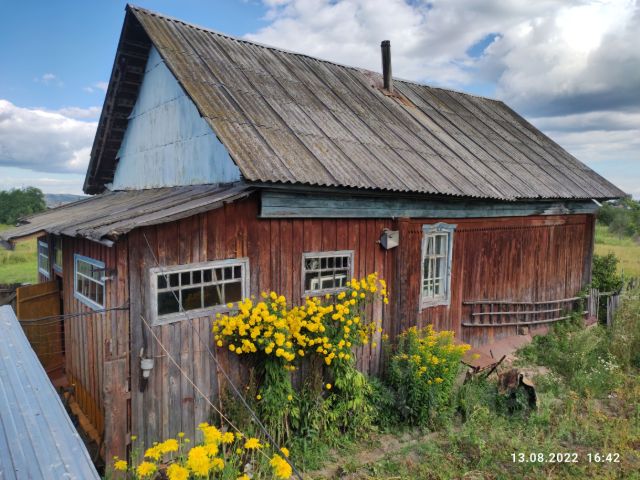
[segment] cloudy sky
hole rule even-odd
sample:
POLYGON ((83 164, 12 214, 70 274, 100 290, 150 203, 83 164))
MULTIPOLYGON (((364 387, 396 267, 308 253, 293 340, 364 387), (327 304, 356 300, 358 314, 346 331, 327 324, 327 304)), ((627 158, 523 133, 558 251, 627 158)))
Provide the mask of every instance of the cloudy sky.
MULTIPOLYGON (((379 71, 380 67, 379 41, 391 39, 394 76, 502 99, 577 157, 635 197, 640 196, 640 0, 534 0, 235 0, 138 0, 138 5, 230 34, 343 63, 379 71)), ((124 1, 40 1, 13 2, 4 8, 0 23, 0 189, 32 185, 52 193, 81 193, 81 186, 124 15, 124 1)))

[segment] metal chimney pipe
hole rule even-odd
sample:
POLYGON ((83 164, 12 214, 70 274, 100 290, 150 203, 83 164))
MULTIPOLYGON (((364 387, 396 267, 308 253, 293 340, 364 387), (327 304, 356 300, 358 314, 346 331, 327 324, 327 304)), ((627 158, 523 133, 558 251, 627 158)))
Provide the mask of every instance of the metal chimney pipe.
POLYGON ((382 59, 383 81, 383 85, 384 89, 391 93, 393 92, 393 85, 392 72, 391 61, 390 40, 385 40, 381 42, 382 59))

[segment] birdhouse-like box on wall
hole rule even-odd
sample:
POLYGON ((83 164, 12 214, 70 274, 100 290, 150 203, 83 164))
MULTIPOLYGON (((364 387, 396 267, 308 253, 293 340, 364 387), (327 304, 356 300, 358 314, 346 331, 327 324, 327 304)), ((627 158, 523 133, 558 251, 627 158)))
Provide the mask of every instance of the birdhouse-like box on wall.
POLYGON ((380 243, 383 248, 388 250, 397 247, 399 244, 399 231, 394 230, 385 229, 380 239, 380 243))

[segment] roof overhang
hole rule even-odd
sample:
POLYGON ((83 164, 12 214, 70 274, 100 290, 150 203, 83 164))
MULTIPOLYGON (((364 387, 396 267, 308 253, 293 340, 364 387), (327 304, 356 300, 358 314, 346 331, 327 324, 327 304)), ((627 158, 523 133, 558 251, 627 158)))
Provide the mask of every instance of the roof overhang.
POLYGON ((224 205, 248 196, 254 189, 242 183, 223 185, 200 185, 142 190, 108 192, 52 209, 42 213, 21 219, 19 227, 0 233, 0 243, 5 247, 11 247, 16 241, 44 233, 86 238, 110 246, 121 236, 136 228, 160 224, 178 220, 200 213, 216 209, 224 205))

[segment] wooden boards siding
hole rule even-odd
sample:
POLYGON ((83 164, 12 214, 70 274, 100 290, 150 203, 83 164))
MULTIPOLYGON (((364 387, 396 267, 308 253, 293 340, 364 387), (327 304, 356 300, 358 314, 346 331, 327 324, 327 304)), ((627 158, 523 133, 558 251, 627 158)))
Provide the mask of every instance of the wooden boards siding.
MULTIPOLYGON (((156 266, 153 256, 157 257, 162 266, 244 257, 249 257, 251 295, 257 295, 264 290, 274 290, 296 303, 302 300, 301 261, 303 252, 337 250, 354 250, 354 274, 359 277, 375 271, 389 282, 390 305, 383 309, 381 304, 374 306, 376 315, 382 319, 384 330, 392 336, 411 326, 433 323, 436 328, 454 330, 463 340, 478 344, 515 334, 515 327, 471 328, 461 326, 462 319, 469 314, 463 307, 463 301, 486 299, 541 300, 573 296, 588 277, 584 270, 591 248, 594 216, 581 214, 477 219, 381 219, 371 218, 263 219, 258 217, 260 205, 256 193, 249 198, 226 205, 222 208, 172 223, 135 230, 128 235, 131 273, 131 324, 132 432, 146 445, 181 431, 193 438, 198 423, 209 419, 211 408, 179 371, 184 371, 214 404, 218 405, 220 389, 224 389, 226 382, 211 356, 216 354, 221 365, 235 382, 242 384, 247 381, 247 368, 226 350, 213 348, 211 318, 205 317, 152 327, 180 368, 175 366, 142 324, 140 314, 150 320, 152 304, 149 294, 149 269, 156 266), (419 310, 422 225, 439 221, 458 224, 454 234, 450 304, 419 310), (139 390, 139 351, 144 347, 146 356, 156 361, 145 392, 139 390), (385 228, 400 230, 400 247, 386 251, 377 242, 385 228)), ((358 351, 358 367, 371 375, 380 371, 381 349, 369 345, 358 351)), ((304 372, 294 377, 299 380, 304 372)))
MULTIPOLYGON (((149 296, 149 269, 155 266, 154 255, 162 266, 244 257, 249 257, 251 295, 257 295, 264 290, 275 290, 297 304, 302 300, 301 261, 303 252, 354 249, 354 275, 359 277, 377 271, 383 278, 393 278, 396 250, 384 251, 377 242, 384 228, 395 228, 395 221, 376 219, 326 219, 325 220, 258 219, 259 203, 256 194, 249 199, 226 205, 222 208, 173 223, 134 230, 128 235, 131 276, 131 338, 132 432, 146 445, 182 431, 193 439, 198 423, 209 419, 211 408, 167 357, 141 321, 140 316, 151 319, 151 302, 149 296), (145 355, 156 360, 144 393, 138 388, 140 375, 139 354, 141 348, 145 348, 145 355)), ((225 389, 225 378, 217 369, 212 355, 217 355, 222 366, 234 381, 241 384, 247 381, 247 369, 225 350, 214 348, 211 318, 205 317, 153 327, 154 332, 180 367, 217 406, 219 388, 225 389)), ((377 374, 380 366, 380 350, 365 346, 359 354, 359 365, 366 373, 377 374)), ((379 303, 373 308, 386 327, 390 326, 389 308, 379 303)))
POLYGON ((474 345, 489 343, 504 337, 517 334, 515 326, 490 328, 461 327, 462 320, 469 321, 470 309, 463 306, 463 302, 481 300, 541 301, 573 297, 590 279, 590 260, 592 255, 593 215, 570 215, 566 216, 539 216, 490 219, 438 219, 437 221, 457 224, 453 242, 453 249, 450 305, 419 310, 420 267, 411 268, 411 259, 420 259, 420 241, 423 224, 435 223, 434 220, 413 219, 400 222, 401 261, 406 267, 401 270, 399 286, 402 290, 399 311, 403 329, 416 317, 420 325, 431 323, 438 329, 454 330, 463 340, 474 345))
POLYGON ((70 383, 75 386, 75 395, 80 407, 100 434, 105 433, 105 445, 107 458, 114 454, 110 447, 114 446, 121 457, 125 454, 127 419, 126 404, 129 393, 122 393, 125 386, 128 392, 129 335, 129 316, 127 311, 118 310, 98 313, 74 297, 74 253, 105 262, 105 310, 125 306, 129 300, 127 242, 126 238, 110 248, 88 240, 63 236, 63 306, 64 314, 84 314, 66 317, 64 324, 65 342, 65 368, 70 383), (109 426, 120 430, 123 435, 115 444, 113 430, 105 432, 105 404, 111 404, 109 426), (105 371, 109 381, 105 383, 105 371))

